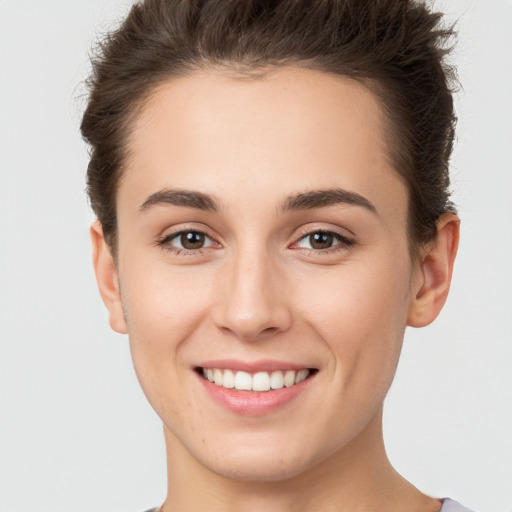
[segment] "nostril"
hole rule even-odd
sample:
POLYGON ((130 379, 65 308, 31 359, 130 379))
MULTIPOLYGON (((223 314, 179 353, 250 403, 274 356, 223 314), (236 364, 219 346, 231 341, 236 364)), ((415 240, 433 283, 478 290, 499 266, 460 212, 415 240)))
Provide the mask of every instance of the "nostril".
POLYGON ((240 339, 246 341, 257 341, 270 336, 276 335, 283 330, 273 326, 269 327, 253 326, 246 324, 233 325, 231 326, 219 326, 222 332, 235 336, 240 339))

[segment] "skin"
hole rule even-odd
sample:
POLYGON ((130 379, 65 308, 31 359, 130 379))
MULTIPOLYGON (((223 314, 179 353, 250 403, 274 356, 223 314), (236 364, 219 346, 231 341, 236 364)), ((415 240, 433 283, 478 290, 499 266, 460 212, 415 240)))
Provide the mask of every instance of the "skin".
POLYGON ((437 237, 420 250, 419 260, 411 260, 407 235, 407 190, 389 161, 379 102, 371 92, 356 82, 310 70, 284 68, 257 79, 242 80, 221 70, 199 71, 168 82, 155 91, 140 112, 130 135, 129 152, 117 195, 118 253, 114 259, 97 222, 91 228, 97 279, 114 331, 128 333, 135 369, 147 397, 163 422, 168 455, 169 493, 162 510, 257 511, 438 511, 442 503, 421 493, 394 471, 386 456, 382 438, 382 403, 394 376, 406 325, 420 327, 435 320, 447 296, 458 239, 458 218, 450 213, 439 218, 437 237), (252 416, 237 414, 211 400, 194 369, 201 361, 225 358, 247 361, 275 359, 318 370, 299 396, 271 413, 252 416), (338 188, 365 198, 372 206, 342 202, 308 208, 282 208, 295 195, 338 188), (217 211, 168 203, 169 192, 178 190, 205 193, 219 205, 217 211), (177 254, 180 237, 170 236, 186 230, 206 232, 206 246, 177 254), (325 250, 311 244, 310 233, 331 231, 343 237, 325 250))

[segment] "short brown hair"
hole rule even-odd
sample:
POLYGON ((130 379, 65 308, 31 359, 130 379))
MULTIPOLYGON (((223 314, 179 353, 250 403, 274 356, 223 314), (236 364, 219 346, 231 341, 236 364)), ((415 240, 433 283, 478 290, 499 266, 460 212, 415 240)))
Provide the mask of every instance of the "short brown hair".
POLYGON ((100 42, 89 82, 90 94, 80 130, 91 149, 87 177, 87 189, 92 207, 102 225, 107 242, 114 248, 117 234, 116 207, 116 192, 127 150, 127 141, 134 118, 144 101, 159 84, 173 77, 214 66, 258 76, 257 72, 273 66, 298 66, 350 77, 363 83, 379 97, 386 116, 389 152, 392 164, 407 185, 409 192, 409 236, 414 247, 429 240, 436 234, 436 221, 441 214, 453 208, 449 199, 449 179, 448 164, 453 144, 455 120, 451 90, 455 82, 454 72, 444 61, 448 42, 453 35, 453 28, 441 26, 442 15, 431 10, 426 4, 413 0, 144 0, 134 5, 121 26, 100 42))

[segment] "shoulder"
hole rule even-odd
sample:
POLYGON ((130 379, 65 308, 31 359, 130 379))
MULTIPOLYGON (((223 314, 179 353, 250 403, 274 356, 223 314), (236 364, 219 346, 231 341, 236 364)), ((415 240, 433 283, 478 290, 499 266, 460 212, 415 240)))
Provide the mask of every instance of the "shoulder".
POLYGON ((440 511, 438 512, 472 512, 471 510, 463 506, 457 502, 446 497, 443 501, 443 505, 440 511))

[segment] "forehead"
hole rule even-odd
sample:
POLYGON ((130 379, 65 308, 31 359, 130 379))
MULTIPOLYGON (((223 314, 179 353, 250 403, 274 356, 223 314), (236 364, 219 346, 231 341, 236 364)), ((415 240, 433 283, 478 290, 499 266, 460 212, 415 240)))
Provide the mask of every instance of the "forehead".
POLYGON ((199 71, 170 80, 154 91, 139 113, 129 139, 129 155, 119 193, 134 202, 164 187, 193 189, 229 199, 242 192, 248 197, 274 196, 277 202, 285 194, 336 186, 374 198, 377 203, 392 191, 396 196, 386 207, 404 212, 407 199, 403 184, 389 163, 383 129, 382 111, 377 97, 360 83, 347 78, 306 69, 283 68, 258 78, 237 77, 220 70, 199 71))

